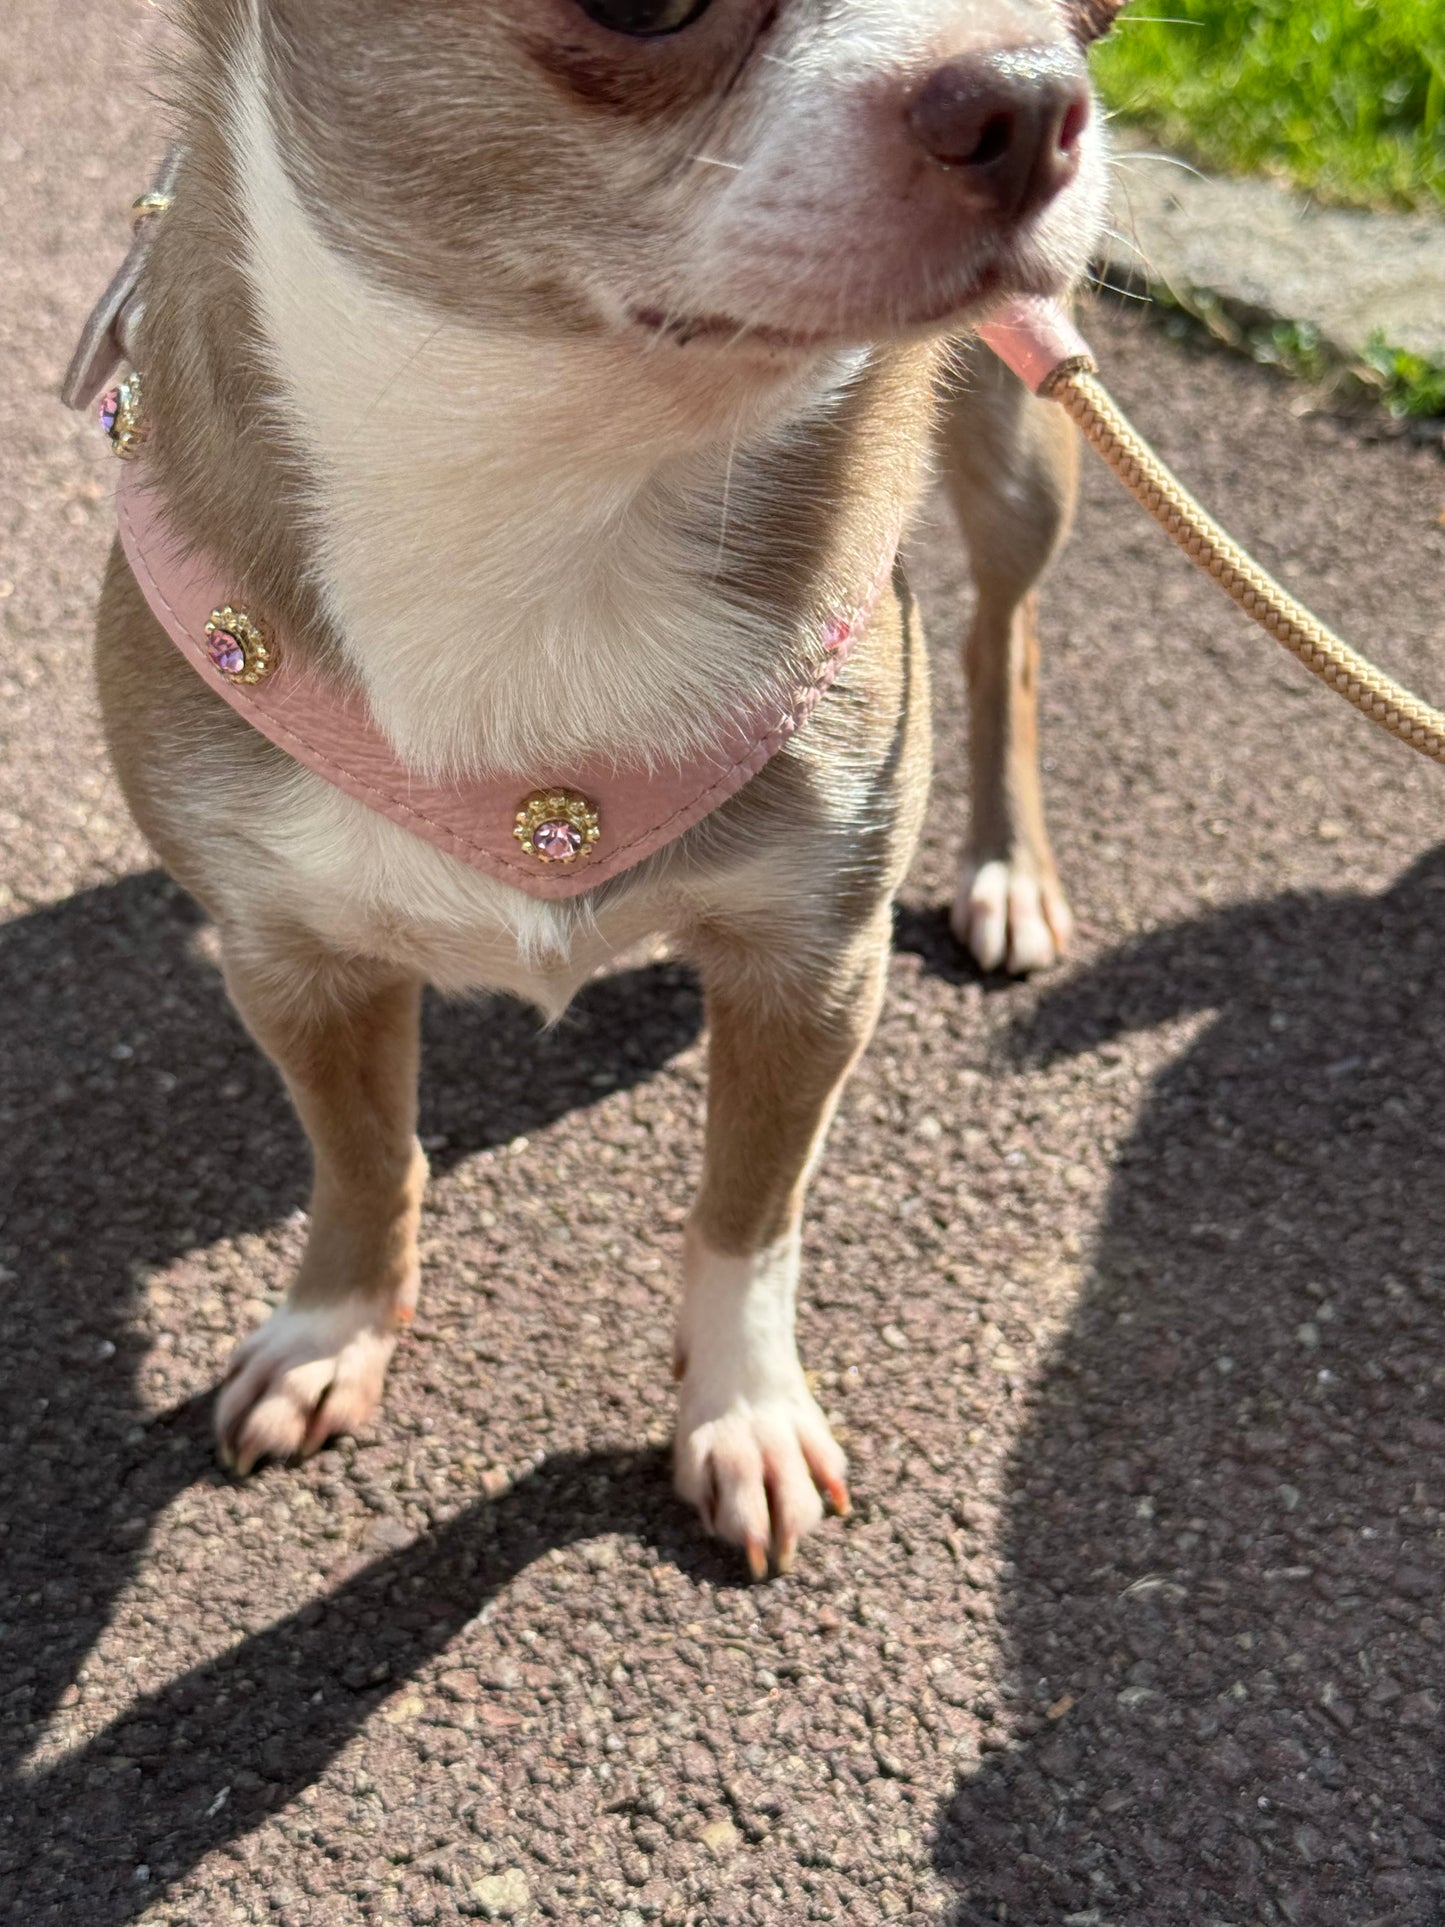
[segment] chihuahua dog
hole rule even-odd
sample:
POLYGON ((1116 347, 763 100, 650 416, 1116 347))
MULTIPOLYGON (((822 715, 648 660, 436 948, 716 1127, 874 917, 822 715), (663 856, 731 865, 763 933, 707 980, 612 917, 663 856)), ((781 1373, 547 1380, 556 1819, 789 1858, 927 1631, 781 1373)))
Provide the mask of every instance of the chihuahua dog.
POLYGON ((123 451, 141 450, 99 611, 98 671, 109 747, 134 815, 171 871, 215 918, 234 1005, 286 1081, 315 1156, 307 1247, 285 1304, 241 1344, 217 1404, 221 1453, 239 1473, 367 1424, 418 1288, 417 1232, 427 1168, 415 1132, 420 987, 511 991, 554 1018, 596 969, 646 934, 665 934, 697 964, 707 997, 710 1090, 703 1173, 685 1239, 678 1344, 677 1485, 760 1576, 847 1496, 845 1462, 806 1384, 793 1339, 804 1189, 844 1082, 875 1025, 890 944, 890 904, 912 854, 929 783, 928 671, 918 619, 895 561, 899 535, 937 445, 979 587, 965 658, 973 727, 973 813, 953 922, 984 967, 1048 965, 1069 934, 1040 811, 1035 742, 1035 586, 1066 529, 1075 481, 1072 429, 973 343, 970 331, 1016 294, 1065 295, 1084 270, 1103 215, 1105 154, 1081 51, 1117 10, 1112 0, 188 0, 178 157, 164 215, 149 229, 123 451))

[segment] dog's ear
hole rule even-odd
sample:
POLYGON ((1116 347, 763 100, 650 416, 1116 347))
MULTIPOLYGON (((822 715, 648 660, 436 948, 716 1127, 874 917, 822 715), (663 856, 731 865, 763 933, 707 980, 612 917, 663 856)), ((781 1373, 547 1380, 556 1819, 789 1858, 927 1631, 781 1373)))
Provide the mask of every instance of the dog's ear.
POLYGON ((170 201, 180 169, 181 149, 173 147, 148 195, 136 203, 138 215, 132 244, 127 257, 88 319, 61 389, 61 399, 68 408, 86 411, 126 363, 133 362, 135 340, 143 313, 143 273, 159 205, 170 201), (146 200, 157 204, 146 209, 146 200))
POLYGON ((1098 40, 1109 33, 1127 0, 1068 0, 1067 10, 1076 35, 1085 44, 1098 40))

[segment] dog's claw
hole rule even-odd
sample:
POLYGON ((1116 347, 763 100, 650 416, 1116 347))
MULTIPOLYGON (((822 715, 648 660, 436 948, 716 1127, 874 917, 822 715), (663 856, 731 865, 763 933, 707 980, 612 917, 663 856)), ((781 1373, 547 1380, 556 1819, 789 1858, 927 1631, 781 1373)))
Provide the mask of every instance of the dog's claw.
MULTIPOLYGON (((250 1469, 249 1463, 243 1468, 238 1436, 238 1428, 232 1424, 218 1433, 218 1455, 225 1470, 235 1478, 247 1477, 250 1469)), ((234 1370, 223 1383, 222 1390, 235 1374, 234 1370)))
POLYGON ((331 1430, 328 1420, 327 1409, 334 1386, 334 1381, 325 1388, 315 1405, 302 1441, 298 1456, 304 1460, 314 1456, 326 1443, 331 1430))
POLYGON ((764 1542, 756 1538, 749 1538, 746 1547, 746 1556, 753 1580, 760 1583, 767 1579, 769 1571, 768 1551, 764 1542))
POLYGON ((823 1491, 830 1506, 836 1516, 845 1519, 851 1516, 852 1508, 850 1495, 846 1482, 840 1479, 828 1478, 823 1481, 823 1491))

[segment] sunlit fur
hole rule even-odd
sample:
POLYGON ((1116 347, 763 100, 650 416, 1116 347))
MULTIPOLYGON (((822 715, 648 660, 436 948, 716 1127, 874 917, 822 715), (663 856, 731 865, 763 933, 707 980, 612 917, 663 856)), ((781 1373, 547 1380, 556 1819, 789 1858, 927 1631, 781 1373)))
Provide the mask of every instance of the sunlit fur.
MULTIPOLYGON (((1065 292, 1082 271, 1100 218, 1102 154, 1093 130, 1077 181, 1023 230, 974 219, 966 184, 920 151, 906 126, 910 89, 961 52, 1066 42, 1076 10, 1045 0, 715 0, 695 26, 654 46, 607 34, 558 0, 190 0, 177 205, 155 234, 140 343, 152 424, 146 459, 179 529, 282 628, 298 659, 356 680, 401 756, 428 772, 565 768, 570 757, 663 758, 707 740, 720 713, 760 707, 814 657, 826 617, 857 606, 922 491, 946 327, 967 325, 1012 291, 1065 292)), ((844 1081, 872 1029, 886 976, 891 904, 922 825, 929 769, 928 661, 907 587, 894 578, 840 679, 804 732, 715 815, 623 877, 571 902, 542 903, 480 875, 292 764, 215 699, 161 633, 118 555, 102 598, 97 669, 110 749, 133 811, 167 864, 215 915, 236 1007, 287 1078, 317 1163, 307 1252, 284 1312, 251 1339, 221 1410, 223 1452, 240 1469, 371 1419, 398 1315, 411 1307, 425 1165, 414 1139, 418 984, 513 990, 555 1018, 588 975, 642 936, 663 931, 698 962, 711 1031, 708 1143, 686 1262, 679 1478, 715 1529, 783 1565, 821 1510, 814 1486, 845 1503, 842 1462, 802 1378, 792 1338, 803 1189, 844 1081)), ((1031 911, 999 953, 1043 962, 1050 862, 1037 799, 1028 596, 1067 519, 1070 465, 1028 398, 985 374, 952 392, 949 462, 982 593, 969 656, 982 781, 969 860, 1031 911)))

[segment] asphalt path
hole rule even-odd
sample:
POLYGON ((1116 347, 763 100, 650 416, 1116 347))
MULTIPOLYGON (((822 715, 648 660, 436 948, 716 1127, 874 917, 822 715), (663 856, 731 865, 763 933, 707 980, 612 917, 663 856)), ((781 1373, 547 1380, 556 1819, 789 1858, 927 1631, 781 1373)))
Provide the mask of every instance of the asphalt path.
MULTIPOLYGON (((969 597, 961 554, 932 509, 909 545, 939 659, 939 782, 923 850, 903 896, 889 1005, 814 1190, 801 1342, 854 1463, 857 1514, 823 1529, 790 1579, 753 1589, 668 1491, 669 1321, 703 1099, 699 1000, 685 970, 654 957, 597 984, 554 1035, 509 1003, 428 1009, 423 1127, 434 1163, 422 1312, 372 1433, 239 1487, 215 1471, 208 1394, 235 1337, 281 1294, 301 1241, 304 1153, 279 1085, 229 1015, 201 918, 155 869, 104 766, 90 684, 89 619, 111 527, 109 458, 52 399, 79 322, 124 242, 124 212, 162 142, 144 76, 160 27, 141 0, 8 0, 0 50, 0 393, 0 1919, 68 1927, 453 1921, 875 1923, 1425 1927, 1445 1914, 1442 1795, 1445 1149, 1445 776, 1367 727, 1241 621, 1091 464, 1080 530, 1048 593, 1044 711, 1049 805, 1081 936, 1068 968, 1029 987, 981 981, 949 942, 944 911, 962 819, 963 732, 954 651, 969 597)), ((1270 375, 1180 348, 1130 313, 1101 308, 1089 321, 1121 399, 1238 535, 1391 669, 1445 697, 1445 471, 1437 456, 1304 417, 1270 375)))

